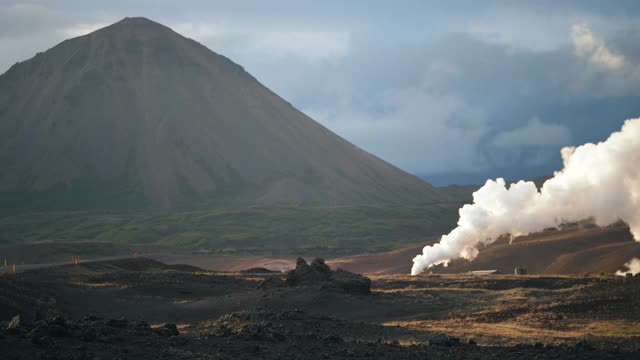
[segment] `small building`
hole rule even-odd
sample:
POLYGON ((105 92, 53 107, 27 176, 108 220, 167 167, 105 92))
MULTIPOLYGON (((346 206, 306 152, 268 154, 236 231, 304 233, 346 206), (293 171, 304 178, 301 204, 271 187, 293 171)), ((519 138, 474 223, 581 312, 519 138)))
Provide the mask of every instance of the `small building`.
POLYGON ((498 270, 494 269, 490 270, 477 270, 469 271, 468 274, 473 275, 485 276, 490 275, 495 275, 500 274, 502 273, 498 270))
POLYGON ((514 274, 517 275, 526 275, 527 273, 527 269, 523 267, 519 266, 517 266, 514 271, 514 274))

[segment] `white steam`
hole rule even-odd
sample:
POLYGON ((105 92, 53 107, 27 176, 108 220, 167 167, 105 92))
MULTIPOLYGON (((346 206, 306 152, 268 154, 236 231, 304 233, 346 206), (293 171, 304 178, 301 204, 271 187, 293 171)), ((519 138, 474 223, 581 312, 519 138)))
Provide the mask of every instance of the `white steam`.
POLYGON ((539 192, 533 182, 520 181, 507 187, 503 179, 488 180, 485 185, 473 194, 474 203, 465 205, 459 211, 460 216, 457 227, 432 246, 425 246, 422 253, 413 259, 412 275, 416 275, 433 266, 441 264, 447 265, 450 260, 457 258, 472 260, 477 256, 479 244, 490 244, 501 235, 519 236, 563 223, 593 218, 597 225, 604 226, 622 219, 628 224, 635 239, 640 241, 640 118, 627 120, 620 131, 612 134, 606 141, 595 144, 588 143, 577 147, 566 147, 561 150, 564 168, 544 183, 539 192))
POLYGON ((627 273, 631 273, 633 275, 640 273, 640 259, 636 258, 633 258, 628 262, 623 265, 628 268, 626 269, 628 270, 624 271, 620 270, 616 272, 616 275, 621 276, 626 276, 627 273))

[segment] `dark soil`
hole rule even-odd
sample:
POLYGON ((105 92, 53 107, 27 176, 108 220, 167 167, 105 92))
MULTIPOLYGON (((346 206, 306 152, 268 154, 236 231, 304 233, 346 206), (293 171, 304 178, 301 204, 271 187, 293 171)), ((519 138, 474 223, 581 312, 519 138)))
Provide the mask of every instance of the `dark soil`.
POLYGON ((359 358, 392 359, 606 359, 637 359, 640 352, 622 352, 616 349, 598 350, 585 340, 572 345, 519 345, 512 347, 485 347, 441 334, 434 334, 423 343, 401 346, 398 341, 377 339, 371 339, 377 335, 392 337, 396 331, 401 334, 406 331, 344 321, 324 316, 316 316, 297 310, 278 312, 250 311, 228 314, 215 321, 194 326, 191 333, 181 334, 174 323, 153 328, 145 321, 129 321, 123 318, 106 320, 95 316, 88 316, 76 321, 58 317, 29 324, 0 332, 0 350, 4 359, 247 359, 336 359, 359 358))
POLYGON ((569 277, 377 276, 367 277, 340 271, 326 270, 322 261, 300 264, 299 269, 288 274, 256 273, 215 273, 188 266, 169 266, 152 260, 138 258, 56 267, 0 276, 0 359, 312 359, 372 358, 381 359, 640 359, 640 342, 637 324, 640 319, 640 281, 591 277, 573 278, 569 277), (340 278, 369 282, 370 292, 352 292, 331 284, 340 278), (497 331, 508 325, 521 332, 497 331), (21 318, 9 325, 17 314, 21 318))

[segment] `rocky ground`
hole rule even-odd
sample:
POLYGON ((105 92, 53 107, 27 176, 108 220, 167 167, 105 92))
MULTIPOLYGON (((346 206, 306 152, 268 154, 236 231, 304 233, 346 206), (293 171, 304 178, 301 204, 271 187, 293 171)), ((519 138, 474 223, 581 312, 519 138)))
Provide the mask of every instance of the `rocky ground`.
POLYGON ((281 274, 255 269, 242 273, 215 273, 188 266, 170 266, 150 260, 137 258, 34 270, 0 277, 0 359, 331 359, 354 358, 411 359, 640 359, 640 280, 608 277, 525 277, 505 276, 483 277, 442 275, 414 277, 402 276, 364 276, 330 269, 321 259, 308 263, 299 260, 295 270, 281 274))
POLYGON ((581 341, 572 346, 560 345, 527 344, 510 347, 493 347, 479 346, 472 341, 464 342, 457 338, 435 333, 422 343, 405 345, 393 340, 370 339, 371 335, 382 334, 393 336, 396 331, 401 334, 407 331, 344 321, 329 317, 312 315, 299 310, 273 312, 265 311, 249 311, 228 314, 214 321, 196 325, 186 333, 181 334, 175 324, 165 324, 158 327, 152 327, 144 321, 129 321, 125 319, 107 319, 91 316, 75 321, 59 317, 19 326, 0 332, 0 348, 4 359, 260 359, 329 359, 363 358, 394 359, 561 359, 636 359, 640 352, 627 352, 616 349, 596 349, 588 341, 581 341))

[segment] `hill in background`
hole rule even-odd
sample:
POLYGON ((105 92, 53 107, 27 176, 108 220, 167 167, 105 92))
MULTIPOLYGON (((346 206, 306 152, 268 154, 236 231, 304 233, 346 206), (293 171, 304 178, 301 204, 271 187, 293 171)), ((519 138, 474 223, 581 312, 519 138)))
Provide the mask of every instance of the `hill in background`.
MULTIPOLYGON (((582 224, 569 224, 560 230, 548 230, 516 238, 511 244, 504 238, 480 249, 478 257, 472 261, 458 259, 451 262, 448 267, 440 266, 427 270, 427 272, 456 274, 477 270, 497 270, 504 274, 513 274, 515 267, 521 266, 527 269, 530 274, 586 274, 613 273, 624 268, 622 265, 634 257, 640 257, 640 242, 635 242, 627 225, 623 223, 618 223, 603 228, 582 224)), ((376 254, 360 255, 342 258, 332 262, 332 266, 340 267, 351 271, 390 274, 406 274, 411 267, 413 257, 422 252, 423 245, 402 248, 387 252, 376 254)))

